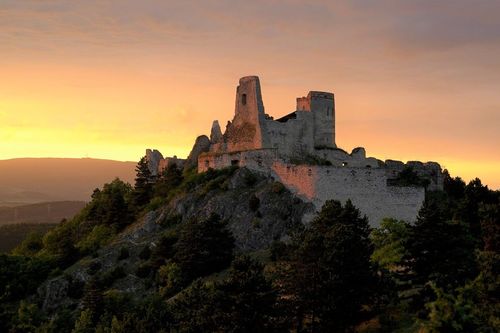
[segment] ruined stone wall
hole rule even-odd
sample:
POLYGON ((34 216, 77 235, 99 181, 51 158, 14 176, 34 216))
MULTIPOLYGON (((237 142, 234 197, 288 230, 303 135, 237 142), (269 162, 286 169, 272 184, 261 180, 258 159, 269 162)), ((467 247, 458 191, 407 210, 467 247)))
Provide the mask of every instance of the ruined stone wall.
POLYGON ((278 158, 276 149, 261 149, 257 150, 251 150, 219 154, 221 153, 205 153, 200 155, 198 159, 198 172, 205 172, 210 168, 215 169, 219 169, 231 166, 247 167, 247 168, 261 172, 268 173, 273 162, 278 158))
POLYGON ((318 210, 319 210, 326 200, 335 199, 344 202, 349 198, 358 209, 369 218, 370 225, 375 227, 380 225, 380 221, 386 217, 400 219, 410 222, 414 222, 425 198, 425 189, 420 187, 399 187, 387 186, 387 178, 384 169, 351 168, 347 167, 292 165, 277 161, 272 165, 272 172, 276 179, 283 183, 288 188, 299 195, 313 202, 318 210))
POLYGON ((287 120, 286 122, 280 122, 272 120, 265 120, 263 123, 263 135, 265 136, 265 140, 268 144, 267 148, 276 148, 282 156, 293 156, 313 153, 314 147, 314 119, 311 112, 296 112, 296 118, 287 120))
POLYGON ((431 162, 426 163, 389 161, 383 162, 375 158, 367 157, 364 148, 355 148, 350 154, 336 147, 335 138, 335 101, 333 93, 312 91, 305 97, 297 98, 297 110, 277 120, 265 114, 259 79, 256 75, 240 78, 236 93, 235 114, 232 122, 228 122, 225 133, 222 135, 218 122, 213 122, 210 139, 204 139, 204 153, 197 155, 198 171, 203 172, 210 168, 219 169, 233 165, 250 169, 268 174, 285 184, 289 189, 311 201, 320 209, 323 203, 330 198, 345 201, 349 199, 369 218, 372 225, 376 227, 385 216, 414 222, 424 200, 425 190, 421 187, 404 187, 390 186, 397 183, 388 181, 395 179, 404 168, 410 166, 421 176, 431 180, 428 190, 442 189, 443 177, 439 164, 431 162), (332 165, 322 166, 328 161, 332 165))
POLYGON ((443 190, 443 184, 444 178, 443 173, 441 167, 438 163, 434 162, 425 162, 425 163, 418 161, 408 161, 406 164, 400 161, 390 160, 385 160, 384 167, 388 178, 393 179, 397 177, 400 172, 406 168, 411 168, 415 172, 421 177, 429 180, 430 182, 427 188, 429 191, 443 190))
POLYGON ((153 176, 157 176, 161 174, 163 170, 164 170, 174 163, 178 168, 183 168, 186 161, 185 159, 181 159, 174 155, 173 157, 164 157, 158 150, 154 149, 146 149, 146 160, 148 164, 148 168, 153 176))
POLYGON ((367 215, 372 226, 378 226, 384 217, 390 217, 410 222, 414 222, 425 197, 425 190, 421 187, 400 187, 387 185, 387 170, 383 168, 378 168, 306 165, 299 165, 288 163, 278 157, 277 149, 262 149, 248 151, 219 154, 208 153, 200 155, 198 162, 198 172, 204 172, 210 168, 219 169, 233 165, 243 167, 269 175, 281 182, 294 193, 313 203, 319 211, 326 200, 335 199, 344 202, 349 199, 359 208, 362 213, 367 215))
POLYGON ((319 157, 330 162, 334 166, 352 167, 363 168, 377 168, 382 167, 383 162, 375 158, 371 157, 366 157, 365 149, 361 147, 356 147, 358 148, 354 148, 350 154, 341 149, 337 148, 331 148, 315 149, 314 155, 319 157))

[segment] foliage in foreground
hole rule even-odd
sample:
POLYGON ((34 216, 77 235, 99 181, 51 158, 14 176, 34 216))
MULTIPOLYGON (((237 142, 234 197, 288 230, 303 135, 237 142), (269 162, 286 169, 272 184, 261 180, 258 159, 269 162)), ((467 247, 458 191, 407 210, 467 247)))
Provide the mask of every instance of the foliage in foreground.
MULTIPOLYGON (((415 225, 395 220, 384 220, 379 228, 371 230, 366 220, 350 202, 328 201, 310 224, 295 232, 290 240, 273 244, 268 256, 234 254, 234 240, 224 221, 214 215, 206 219, 194 219, 180 225, 177 220, 165 224, 165 230, 155 248, 144 247, 139 254, 140 264, 135 276, 149 286, 149 296, 139 298, 132 292, 119 291, 113 283, 124 275, 120 265, 130 260, 131 252, 124 246, 120 251, 116 269, 104 274, 98 273, 83 286, 71 280, 71 287, 82 308, 45 311, 41 300, 36 297, 36 289, 49 277, 59 275, 67 267, 83 256, 99 256, 99 251, 119 232, 147 210, 156 208, 186 191, 195 191, 201 196, 212 190, 222 191, 234 168, 198 174, 172 166, 155 178, 139 163, 135 187, 116 180, 95 191, 88 206, 74 219, 62 223, 44 236, 31 234, 11 255, 0 255, 0 331, 5 332, 330 332, 385 332, 389 331, 422 332, 495 332, 500 330, 500 261, 500 214, 499 193, 490 190, 477 179, 466 185, 460 178, 445 177, 445 192, 429 193, 415 225)), ((249 205, 257 207, 260 203, 255 200, 249 205)), ((248 184, 256 181, 249 177, 248 184)))

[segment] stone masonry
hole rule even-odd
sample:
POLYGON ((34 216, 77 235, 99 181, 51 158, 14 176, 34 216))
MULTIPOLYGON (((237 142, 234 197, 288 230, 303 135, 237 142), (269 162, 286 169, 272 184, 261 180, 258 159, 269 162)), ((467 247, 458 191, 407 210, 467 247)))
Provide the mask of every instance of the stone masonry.
MULTIPOLYGON (((210 138, 203 136, 198 138, 189 159, 197 158, 198 172, 204 172, 210 168, 218 169, 234 165, 247 168, 271 176, 304 199, 312 202, 319 211, 325 200, 334 199, 344 202, 349 199, 368 217, 372 226, 378 226, 383 218, 388 217, 414 222, 425 198, 425 188, 416 186, 398 186, 394 181, 402 170, 409 167, 421 177, 429 180, 428 190, 442 189, 443 179, 440 164, 433 162, 424 163, 415 161, 405 163, 392 160, 382 161, 372 157, 366 157, 365 149, 360 147, 349 153, 337 147, 335 141, 335 99, 333 93, 316 91, 310 91, 306 97, 298 97, 296 110, 277 120, 265 113, 259 78, 255 76, 248 76, 240 79, 236 92, 234 119, 228 123, 223 134, 217 120, 213 121, 210 138)), ((156 172, 167 164, 159 152, 148 150, 148 160, 156 172)), ((183 161, 177 160, 176 163, 182 165, 183 161)))

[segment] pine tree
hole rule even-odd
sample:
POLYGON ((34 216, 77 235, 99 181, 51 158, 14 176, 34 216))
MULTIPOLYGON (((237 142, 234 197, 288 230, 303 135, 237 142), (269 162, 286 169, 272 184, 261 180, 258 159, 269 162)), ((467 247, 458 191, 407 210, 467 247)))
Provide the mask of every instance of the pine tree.
POLYGON ((273 317, 274 307, 276 300, 276 294, 269 281, 266 280, 263 273, 263 265, 247 256, 240 256, 233 261, 229 273, 229 277, 221 284, 217 288, 221 293, 221 297, 222 311, 227 319, 222 322, 222 330, 229 332, 266 332, 273 331, 273 317))
POLYGON ((146 158, 144 155, 138 163, 135 169, 136 175, 133 195, 135 208, 138 210, 142 209, 151 200, 153 192, 153 188, 154 178, 151 173, 149 169, 148 163, 146 158))
POLYGON ((186 282, 192 281, 196 278, 215 272, 217 272, 229 266, 233 257, 234 239, 230 231, 226 228, 226 224, 220 220, 219 216, 213 214, 207 220, 198 221, 193 219, 185 223, 181 231, 179 239, 174 247, 175 254, 173 259, 180 267, 186 282))
POLYGON ((460 221, 447 221, 444 213, 432 202, 426 201, 419 213, 416 224, 412 227, 407 246, 408 254, 406 258, 407 265, 414 275, 413 280, 415 284, 423 285, 429 281, 434 281, 438 287, 451 289, 464 284, 466 280, 474 277, 477 271, 474 258, 475 240, 470 234, 468 225, 460 221))
POLYGON ((370 257, 373 251, 373 246, 369 238, 370 229, 366 217, 361 217, 359 210, 354 207, 349 200, 343 207, 339 201, 330 200, 326 202, 318 216, 312 221, 309 229, 307 229, 297 245, 296 257, 291 276, 293 280, 289 285, 293 286, 288 294, 294 295, 296 303, 298 322, 298 331, 305 324, 308 331, 343 332, 359 321, 362 305, 368 303, 375 280, 370 261, 370 257))

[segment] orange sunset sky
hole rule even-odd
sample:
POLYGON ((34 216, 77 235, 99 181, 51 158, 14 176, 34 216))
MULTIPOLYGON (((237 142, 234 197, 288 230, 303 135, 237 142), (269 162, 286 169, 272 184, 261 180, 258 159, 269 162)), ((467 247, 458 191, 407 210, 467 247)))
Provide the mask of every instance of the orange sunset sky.
POLYGON ((306 95, 309 90, 333 91, 336 97, 336 122, 337 144, 348 151, 357 146, 365 146, 368 155, 383 159, 437 161, 452 174, 468 180, 477 176, 493 189, 500 187, 500 1, 391 1, 379 0, 329 1, 259 0, 143 1, 46 0, 42 1, 0 0, 0 159, 23 157, 89 157, 137 161, 147 148, 157 148, 165 155, 187 156, 197 134, 208 134, 213 119, 218 119, 223 127, 233 116, 235 87, 240 76, 260 75, 266 112, 276 118, 294 110, 296 97, 306 95))

